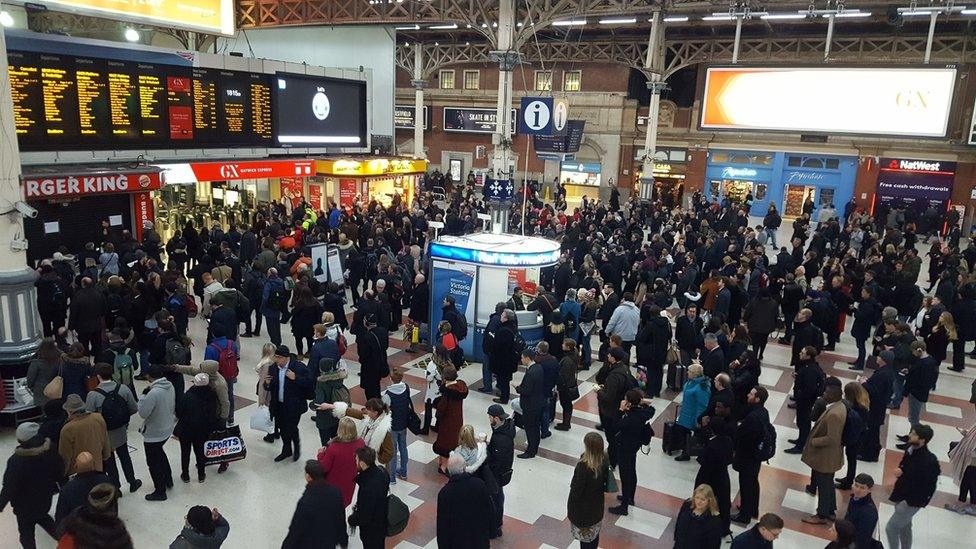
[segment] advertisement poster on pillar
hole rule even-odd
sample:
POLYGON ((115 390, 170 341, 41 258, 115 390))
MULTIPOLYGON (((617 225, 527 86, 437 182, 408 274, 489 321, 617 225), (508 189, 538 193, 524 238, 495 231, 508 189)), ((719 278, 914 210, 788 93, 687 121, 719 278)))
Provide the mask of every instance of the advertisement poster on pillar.
POLYGON ((340 179, 339 183, 340 193, 340 206, 344 208, 351 208, 354 204, 357 193, 357 179, 340 179))
POLYGON ((944 161, 889 158, 881 158, 877 186, 877 201, 882 210, 897 206, 912 208, 921 214, 930 208, 936 208, 940 213, 946 211, 951 197, 957 163, 944 161))
MULTIPOLYGON (((454 298, 456 307, 466 319, 475 319, 474 300, 470 297, 476 293, 476 267, 470 265, 446 261, 434 261, 432 270, 433 276, 431 283, 431 305, 430 326, 432 333, 443 318, 442 309, 444 298, 449 295, 454 298)), ((469 329, 469 336, 461 341, 461 346, 467 356, 473 353, 473 329, 469 329)), ((436 341, 435 337, 430 341, 436 341)))
POLYGON ((304 179, 300 178, 280 177, 281 196, 283 201, 288 200, 293 208, 299 206, 304 198, 304 179))
POLYGON ((322 199, 322 186, 317 184, 309 184, 308 189, 308 201, 311 206, 316 212, 324 210, 324 205, 322 199))

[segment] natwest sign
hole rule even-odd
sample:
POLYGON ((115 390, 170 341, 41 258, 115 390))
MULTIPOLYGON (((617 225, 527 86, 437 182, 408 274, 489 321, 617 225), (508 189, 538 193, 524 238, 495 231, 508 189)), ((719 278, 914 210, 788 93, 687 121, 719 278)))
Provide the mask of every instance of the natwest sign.
POLYGON ((896 160, 892 159, 889 163, 889 168, 894 169, 918 171, 927 171, 934 172, 941 171, 941 163, 921 160, 896 160))
POLYGON ((264 160, 209 162, 201 162, 157 165, 165 172, 165 180, 167 184, 189 184, 207 181, 222 181, 265 178, 288 177, 303 177, 315 175, 315 164, 313 160, 300 159, 296 160, 288 159, 275 160, 268 159, 264 160))
POLYGON ((23 176, 24 195, 27 200, 72 197, 122 192, 139 192, 157 190, 161 187, 161 181, 159 173, 111 173, 87 174, 53 173, 40 175, 27 175, 23 176))

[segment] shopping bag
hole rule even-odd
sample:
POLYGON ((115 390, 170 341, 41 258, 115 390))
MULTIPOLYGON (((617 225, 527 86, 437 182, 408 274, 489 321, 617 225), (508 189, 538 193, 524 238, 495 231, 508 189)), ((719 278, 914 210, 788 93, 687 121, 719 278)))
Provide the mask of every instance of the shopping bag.
POLYGON ((266 406, 261 406, 250 416, 250 428, 259 431, 270 434, 275 432, 275 426, 270 414, 270 409, 266 406))
POLYGON ((607 477, 605 485, 605 493, 616 493, 618 490, 618 485, 617 481, 614 476, 613 472, 608 463, 607 470, 607 477))
POLYGON ((204 445, 204 451, 205 465, 213 465, 242 460, 246 457, 246 447, 240 431, 240 427, 236 425, 226 429, 215 431, 210 434, 204 445))
POLYGON ((26 406, 34 406, 34 396, 30 389, 27 386, 27 381, 25 377, 14 381, 14 393, 15 401, 20 404, 26 406))

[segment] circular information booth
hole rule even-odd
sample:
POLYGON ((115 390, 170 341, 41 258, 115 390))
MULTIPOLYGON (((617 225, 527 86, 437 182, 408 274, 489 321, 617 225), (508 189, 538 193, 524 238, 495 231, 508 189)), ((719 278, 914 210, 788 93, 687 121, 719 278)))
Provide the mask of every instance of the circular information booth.
MULTIPOLYGON (((560 243, 542 238, 508 234, 477 233, 463 236, 442 236, 430 244, 429 255, 431 259, 431 305, 430 318, 431 342, 437 342, 436 329, 443 316, 443 299, 449 295, 453 296, 457 308, 466 318, 468 329, 467 337, 460 342, 465 356, 479 362, 483 360, 482 342, 485 329, 497 303, 509 301, 515 287, 522 287, 527 299, 533 299, 538 287, 541 268, 557 264, 560 254, 560 243)), ((541 316, 537 311, 517 311, 519 332, 530 347, 542 339, 544 330, 541 316)))

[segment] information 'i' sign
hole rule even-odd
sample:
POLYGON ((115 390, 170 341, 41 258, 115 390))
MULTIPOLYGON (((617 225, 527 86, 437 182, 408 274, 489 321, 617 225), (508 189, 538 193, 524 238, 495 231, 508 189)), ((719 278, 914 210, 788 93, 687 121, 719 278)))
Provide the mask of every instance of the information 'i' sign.
POLYGON ((551 135, 552 129, 553 98, 549 97, 523 97, 521 101, 519 132, 524 134, 533 135, 551 135))

